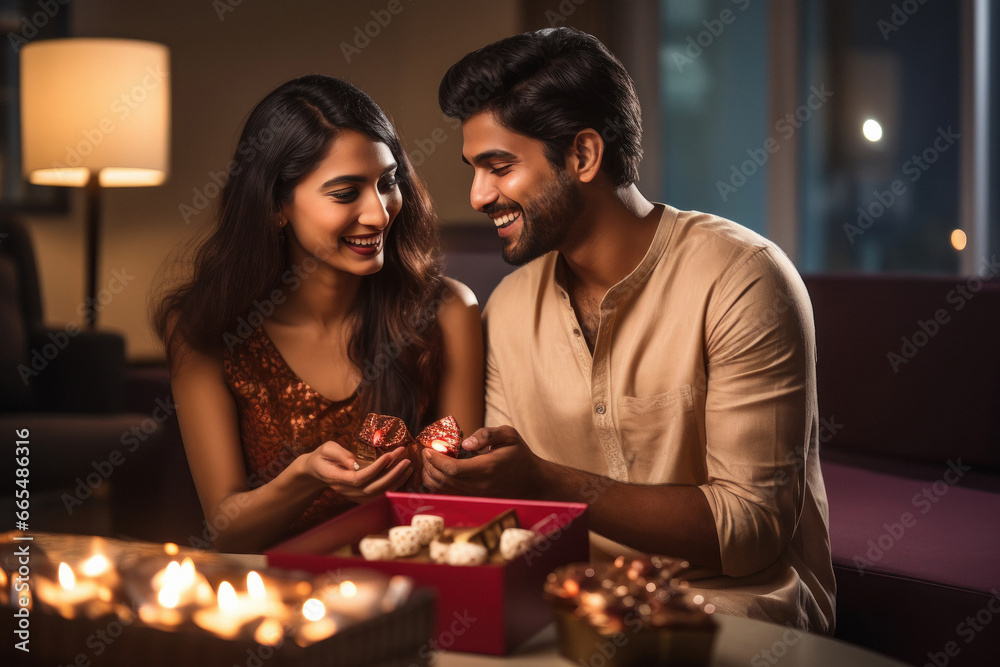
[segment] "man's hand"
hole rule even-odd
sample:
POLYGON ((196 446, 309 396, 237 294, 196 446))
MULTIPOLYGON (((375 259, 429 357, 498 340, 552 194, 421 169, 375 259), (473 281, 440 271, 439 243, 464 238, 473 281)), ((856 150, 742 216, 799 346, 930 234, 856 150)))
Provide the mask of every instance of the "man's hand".
POLYGON ((462 447, 469 451, 477 451, 479 455, 470 459, 455 459, 427 448, 423 450, 424 464, 422 474, 423 483, 430 491, 466 495, 515 498, 537 498, 543 493, 542 474, 546 462, 533 454, 516 430, 512 426, 482 427, 462 442, 462 447))
POLYGON ((472 459, 454 459, 427 448, 423 452, 422 482, 430 491, 466 495, 507 498, 519 498, 588 503, 590 529, 611 539, 648 553, 682 554, 692 562, 716 570, 722 570, 721 553, 715 519, 705 494, 697 486, 672 484, 648 485, 621 482, 542 459, 533 453, 512 426, 481 428, 463 441, 462 448, 480 454, 472 459), (670 521, 664 521, 664 508, 670 508, 670 521))

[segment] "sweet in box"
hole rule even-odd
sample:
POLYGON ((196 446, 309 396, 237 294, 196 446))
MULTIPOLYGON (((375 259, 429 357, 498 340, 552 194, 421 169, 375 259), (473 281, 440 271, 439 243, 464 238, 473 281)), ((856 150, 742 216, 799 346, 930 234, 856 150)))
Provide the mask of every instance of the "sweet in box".
POLYGON ((513 650, 553 620, 550 606, 543 600, 542 591, 547 574, 560 565, 589 559, 587 504, 403 493, 387 493, 384 497, 359 506, 265 552, 271 566, 319 573, 362 566, 392 574, 405 575, 438 591, 436 635, 427 652, 437 649, 503 655, 513 650), (409 524, 415 514, 435 514, 443 517, 447 527, 470 527, 482 525, 511 507, 516 511, 522 527, 534 529, 541 537, 533 549, 509 562, 476 566, 452 566, 409 559, 365 561, 357 551, 358 542, 367 535, 386 531, 392 526, 409 524))

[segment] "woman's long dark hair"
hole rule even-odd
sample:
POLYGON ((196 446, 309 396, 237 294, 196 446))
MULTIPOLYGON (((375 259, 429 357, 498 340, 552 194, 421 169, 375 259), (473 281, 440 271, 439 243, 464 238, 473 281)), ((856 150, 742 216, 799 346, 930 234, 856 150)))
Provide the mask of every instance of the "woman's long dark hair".
POLYGON ((152 311, 153 325, 171 355, 177 337, 195 350, 215 354, 237 335, 242 320, 270 299, 273 290, 293 285, 304 267, 291 267, 276 216, 282 205, 291 201, 295 186, 316 168, 341 130, 352 129, 388 146, 395 160, 403 204, 385 241, 385 261, 382 270, 363 278, 348 349, 351 360, 363 372, 362 399, 366 410, 402 417, 411 429, 416 429, 436 396, 441 352, 441 333, 435 317, 444 290, 435 217, 427 190, 414 172, 390 121, 372 99, 353 85, 332 77, 311 74, 281 85, 257 104, 246 121, 221 197, 217 224, 194 256, 193 274, 188 281, 168 291, 152 311))

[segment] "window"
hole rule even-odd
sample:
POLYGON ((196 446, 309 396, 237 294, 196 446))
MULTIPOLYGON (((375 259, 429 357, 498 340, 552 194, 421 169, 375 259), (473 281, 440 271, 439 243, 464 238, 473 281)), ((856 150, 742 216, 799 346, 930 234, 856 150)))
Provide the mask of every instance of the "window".
POLYGON ((675 207, 715 213, 766 234, 767 154, 765 147, 767 106, 767 19, 765 3, 742 0, 662 0, 661 5, 661 50, 660 54, 661 90, 661 131, 665 148, 661 165, 661 198, 675 207))
POLYGON ((999 188, 991 187, 990 174, 998 174, 998 139, 989 122, 990 109, 997 109, 999 12, 989 0, 954 2, 912 0, 659 0, 659 100, 662 143, 659 190, 650 194, 679 207, 709 211, 735 220, 779 242, 803 272, 840 271, 938 273, 975 273, 1000 249, 999 188))
POLYGON ((816 79, 828 81, 833 94, 828 112, 815 125, 804 128, 800 157, 800 268, 807 271, 838 270, 905 272, 958 272, 960 233, 952 244, 952 231, 961 227, 960 178, 963 137, 969 132, 962 115, 962 94, 960 2, 889 2, 865 0, 829 0, 823 3, 804 3, 802 19, 802 54, 801 87, 816 79))

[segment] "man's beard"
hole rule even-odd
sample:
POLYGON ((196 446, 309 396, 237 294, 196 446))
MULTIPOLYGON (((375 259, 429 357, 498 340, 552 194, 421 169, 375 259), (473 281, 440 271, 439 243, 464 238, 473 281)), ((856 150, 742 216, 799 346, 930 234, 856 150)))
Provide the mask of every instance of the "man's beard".
POLYGON ((544 184, 538 196, 522 204, 521 230, 517 240, 506 240, 501 254, 505 262, 517 266, 521 266, 555 249, 563 243, 583 209, 582 197, 566 170, 555 168, 555 177, 544 184))

